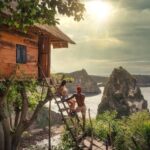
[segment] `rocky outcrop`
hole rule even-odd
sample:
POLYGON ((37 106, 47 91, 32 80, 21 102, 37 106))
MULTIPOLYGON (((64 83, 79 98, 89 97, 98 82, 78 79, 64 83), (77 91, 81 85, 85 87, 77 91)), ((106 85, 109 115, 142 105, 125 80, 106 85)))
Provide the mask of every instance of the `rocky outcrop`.
MULTIPOLYGON (((137 81, 137 85, 141 87, 150 87, 150 75, 133 75, 134 79, 135 77, 137 81)), ((105 86, 109 78, 108 77, 100 76, 96 75, 98 76, 94 75, 90 75, 94 81, 98 83, 99 86, 105 86)))
POLYGON ((98 114, 99 114, 107 110, 115 110, 117 111, 119 116, 121 116, 128 115, 132 113, 140 110, 147 109, 147 102, 144 98, 139 87, 137 86, 137 82, 135 78, 129 73, 124 69, 121 67, 118 68, 113 70, 113 71, 105 87, 103 95, 101 102, 98 107, 98 114))
POLYGON ((85 93, 93 94, 97 94, 100 93, 100 89, 98 88, 97 84, 88 74, 85 69, 81 69, 83 70, 73 72, 68 74, 65 74, 68 76, 73 78, 75 80, 71 83, 67 83, 67 87, 68 87, 70 93, 72 93, 76 91, 76 88, 79 84, 82 88, 82 91, 85 93))
MULTIPOLYGON (((49 109, 47 107, 43 107, 39 113, 38 112, 38 116, 36 120, 34 125, 35 125, 34 129, 36 127, 40 128, 44 128, 49 125, 49 109)), ((51 126, 58 124, 62 124, 62 118, 60 114, 61 113, 58 113, 54 111, 51 110, 50 115, 51 113, 51 118, 50 123, 51 121, 51 126)))

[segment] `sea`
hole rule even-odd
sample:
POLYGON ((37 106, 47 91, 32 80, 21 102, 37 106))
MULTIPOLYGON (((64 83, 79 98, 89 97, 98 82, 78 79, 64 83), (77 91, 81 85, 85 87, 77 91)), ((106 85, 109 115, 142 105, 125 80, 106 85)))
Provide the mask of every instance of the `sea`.
MULTIPOLYGON (((101 93, 96 95, 90 95, 86 96, 85 101, 88 112, 91 112, 90 113, 90 114, 91 118, 95 118, 97 113, 98 105, 100 104, 104 89, 104 87, 100 87, 101 93)), ((140 88, 145 100, 147 100, 148 104, 148 108, 150 111, 150 87, 142 87, 140 88)), ((58 112, 59 114, 58 108, 55 102, 53 100, 51 106, 51 107, 53 111, 58 112)), ((86 114, 88 115, 87 117, 89 117, 89 113, 86 114)), ((48 104, 47 105, 48 107, 48 104)))

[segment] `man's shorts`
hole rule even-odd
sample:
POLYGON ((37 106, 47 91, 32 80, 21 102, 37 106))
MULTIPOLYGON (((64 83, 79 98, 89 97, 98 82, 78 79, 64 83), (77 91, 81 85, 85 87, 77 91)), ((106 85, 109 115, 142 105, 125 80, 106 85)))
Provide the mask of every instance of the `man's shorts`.
POLYGON ((76 109, 77 112, 81 112, 84 116, 86 113, 86 106, 80 106, 82 107, 78 106, 76 109))

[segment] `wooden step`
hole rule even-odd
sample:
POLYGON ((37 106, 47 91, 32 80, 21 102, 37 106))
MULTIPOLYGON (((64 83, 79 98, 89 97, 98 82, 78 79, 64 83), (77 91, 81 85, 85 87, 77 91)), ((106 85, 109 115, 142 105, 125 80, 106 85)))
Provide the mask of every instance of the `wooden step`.
POLYGON ((64 102, 60 100, 55 103, 62 103, 64 102))
MULTIPOLYGON (((58 103, 63 103, 68 101, 66 101, 61 100, 61 98, 59 97, 60 100, 57 100, 58 103)), ((56 102, 55 101, 55 103, 56 103, 56 102)))
POLYGON ((61 112, 66 111, 70 110, 70 108, 62 108, 58 111, 63 111, 61 112))

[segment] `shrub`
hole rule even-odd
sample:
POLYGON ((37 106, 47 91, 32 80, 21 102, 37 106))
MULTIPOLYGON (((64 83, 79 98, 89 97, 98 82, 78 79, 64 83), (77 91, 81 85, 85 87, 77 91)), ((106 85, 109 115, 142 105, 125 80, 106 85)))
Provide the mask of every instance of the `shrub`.
POLYGON ((128 150, 132 149, 139 150, 149 150, 149 146, 150 132, 150 115, 148 112, 144 111, 143 112, 139 112, 135 113, 128 117, 124 118, 119 121, 119 128, 117 128, 116 136, 115 139, 114 144, 116 149, 119 150, 128 150))
POLYGON ((53 149, 55 150, 69 150, 73 148, 74 147, 74 143, 70 134, 67 130, 65 130, 62 136, 61 141, 61 142, 58 146, 53 149))
MULTIPOLYGON (((92 119, 92 124, 93 128, 91 128, 91 125, 89 121, 87 121, 86 128, 86 134, 90 136, 93 132, 94 137, 95 137, 101 140, 110 140, 110 141, 112 145, 115 150, 149 150, 150 148, 150 113, 146 111, 138 112, 137 112, 133 114, 128 117, 120 118, 121 119, 116 119, 117 114, 115 111, 111 112, 108 111, 98 116, 97 119, 92 119)), ((62 141, 62 145, 65 150, 68 150, 73 147, 73 142, 71 139, 70 134, 66 131, 63 136, 62 141)))

